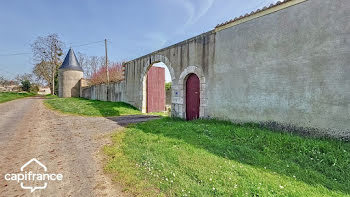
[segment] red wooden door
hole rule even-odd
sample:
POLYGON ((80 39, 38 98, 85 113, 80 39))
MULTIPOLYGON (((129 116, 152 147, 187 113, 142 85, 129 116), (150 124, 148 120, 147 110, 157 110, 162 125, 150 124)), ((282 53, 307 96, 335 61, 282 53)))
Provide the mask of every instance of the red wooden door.
POLYGON ((147 77, 147 103, 146 107, 147 109, 147 113, 154 112, 160 112, 165 111, 165 68, 159 67, 151 67, 148 72, 147 77))
POLYGON ((186 119, 189 120, 197 119, 199 118, 200 100, 200 82, 198 77, 194 74, 190 74, 186 82, 186 119))

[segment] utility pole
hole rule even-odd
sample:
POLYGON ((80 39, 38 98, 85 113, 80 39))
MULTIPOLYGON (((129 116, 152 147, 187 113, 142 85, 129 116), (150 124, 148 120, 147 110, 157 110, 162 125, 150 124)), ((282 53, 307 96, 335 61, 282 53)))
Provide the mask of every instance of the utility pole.
POLYGON ((108 61, 107 46, 107 39, 105 39, 105 59, 106 63, 105 61, 106 67, 107 80, 107 84, 109 84, 110 79, 109 81, 109 76, 108 61))
MULTIPOLYGON (((54 58, 54 62, 53 64, 55 65, 52 65, 52 95, 55 95, 55 77, 57 66, 57 57, 55 53, 54 58)), ((55 46, 55 51, 56 53, 56 49, 57 49, 55 46)))
POLYGON ((108 60, 107 45, 107 39, 105 39, 105 59, 106 63, 105 61, 106 67, 107 83, 107 102, 109 99, 109 80, 110 82, 109 75, 108 60))
POLYGON ((56 64, 54 65, 55 67, 52 66, 52 91, 51 95, 55 95, 55 74, 56 64))

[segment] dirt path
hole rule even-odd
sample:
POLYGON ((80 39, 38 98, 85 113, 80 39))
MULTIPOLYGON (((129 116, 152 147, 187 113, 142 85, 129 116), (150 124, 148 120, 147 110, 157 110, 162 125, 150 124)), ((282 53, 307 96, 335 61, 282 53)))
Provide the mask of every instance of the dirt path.
POLYGON ((0 196, 125 196, 121 188, 111 182, 110 178, 104 174, 103 169, 101 148, 106 142, 106 135, 129 123, 145 121, 156 117, 135 116, 114 118, 100 118, 63 115, 48 109, 43 105, 43 99, 39 98, 27 98, 0 104, 0 196), (36 158, 47 167, 49 173, 59 173, 63 174, 63 181, 49 181, 46 189, 42 190, 37 190, 32 193, 28 190, 22 189, 19 183, 12 181, 5 181, 4 176, 8 173, 19 173, 21 166, 33 158, 36 158))

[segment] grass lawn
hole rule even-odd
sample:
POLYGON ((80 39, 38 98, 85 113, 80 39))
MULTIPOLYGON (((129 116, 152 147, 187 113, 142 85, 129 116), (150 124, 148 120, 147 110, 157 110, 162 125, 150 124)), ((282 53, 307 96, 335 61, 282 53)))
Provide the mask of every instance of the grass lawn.
POLYGON ((56 98, 60 98, 56 95, 48 94, 43 96, 45 97, 44 98, 52 99, 56 98))
POLYGON ((7 92, 0 92, 0 103, 2 103, 13 100, 26 97, 30 96, 34 96, 36 94, 32 93, 23 93, 7 92))
POLYGON ((177 119, 163 118, 133 125, 121 132, 115 133, 112 137, 114 145, 104 146, 104 152, 108 155, 109 160, 105 167, 106 172, 113 174, 114 180, 124 186, 126 190, 136 195, 145 196, 285 196, 346 196, 350 194, 350 143, 329 139, 323 139, 307 138, 291 134, 275 132, 252 125, 238 125, 223 121, 207 120, 200 120, 189 122, 177 119))
POLYGON ((100 116, 104 117, 113 116, 129 115, 133 115, 142 114, 139 110, 131 105, 121 102, 107 102, 103 101, 89 100, 82 98, 54 98, 45 100, 45 103, 49 108, 57 110, 64 113, 89 116, 100 116))

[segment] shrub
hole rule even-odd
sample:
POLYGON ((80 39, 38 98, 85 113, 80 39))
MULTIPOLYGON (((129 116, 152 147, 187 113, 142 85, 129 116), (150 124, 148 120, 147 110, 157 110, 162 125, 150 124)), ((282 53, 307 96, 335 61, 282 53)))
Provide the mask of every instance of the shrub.
POLYGON ((31 85, 30 92, 35 93, 37 93, 39 90, 39 86, 37 85, 31 85))
POLYGON ((23 91, 29 92, 31 87, 31 84, 29 80, 25 80, 21 82, 21 87, 23 91))
MULTIPOLYGON (((110 82, 118 82, 123 80, 122 64, 120 63, 113 63, 109 68, 109 74, 110 82)), ((90 84, 93 85, 107 83, 107 71, 106 66, 102 66, 104 67, 100 67, 92 76, 90 80, 90 84)))
POLYGON ((171 90, 172 83, 170 82, 166 83, 165 84, 165 89, 166 91, 171 90))

